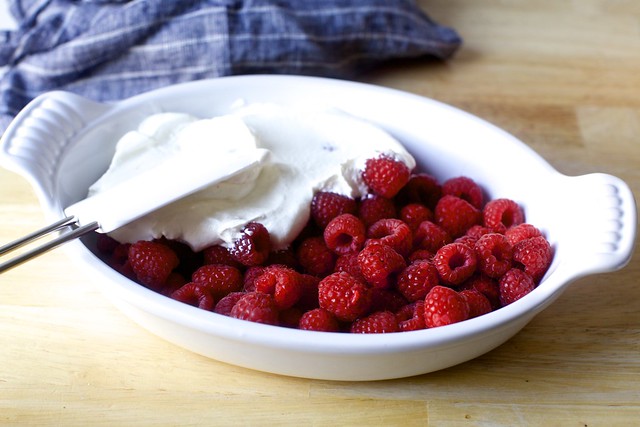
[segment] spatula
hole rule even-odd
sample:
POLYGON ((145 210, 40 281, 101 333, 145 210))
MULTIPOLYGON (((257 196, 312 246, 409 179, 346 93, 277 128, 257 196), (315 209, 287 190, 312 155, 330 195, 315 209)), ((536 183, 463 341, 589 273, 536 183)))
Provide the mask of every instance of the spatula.
POLYGON ((105 233, 112 231, 140 217, 197 191, 225 180, 258 164, 265 155, 265 150, 260 149, 247 153, 234 153, 209 159, 177 158, 159 165, 145 172, 135 176, 105 191, 86 198, 64 209, 66 217, 52 224, 0 247, 0 257, 49 234, 70 226, 70 230, 43 244, 1 263, 0 272, 10 269, 63 244, 93 231, 105 233))

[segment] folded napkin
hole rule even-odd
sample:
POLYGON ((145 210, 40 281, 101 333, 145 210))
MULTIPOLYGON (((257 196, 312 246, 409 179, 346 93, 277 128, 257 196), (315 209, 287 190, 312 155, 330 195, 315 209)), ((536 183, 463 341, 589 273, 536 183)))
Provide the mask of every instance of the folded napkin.
POLYGON ((444 59, 452 55, 462 41, 453 29, 435 23, 411 0, 191 0, 168 1, 158 0, 10 0, 10 9, 20 27, 14 31, 0 31, 0 135, 20 109, 36 96, 50 90, 66 90, 100 101, 118 100, 175 83, 228 75, 258 73, 297 74, 349 78, 384 61, 396 58, 413 58, 427 56, 444 59))

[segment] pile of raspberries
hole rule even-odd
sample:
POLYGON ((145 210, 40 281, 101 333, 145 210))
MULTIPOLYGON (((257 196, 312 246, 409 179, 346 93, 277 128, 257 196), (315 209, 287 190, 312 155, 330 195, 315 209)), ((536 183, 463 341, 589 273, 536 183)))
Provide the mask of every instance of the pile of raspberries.
POLYGON ((471 178, 463 176, 452 178, 440 183, 429 174, 412 172, 405 164, 388 156, 382 155, 367 161, 361 177, 371 191, 364 197, 356 199, 329 192, 316 192, 311 203, 309 223, 287 250, 272 250, 269 231, 259 222, 247 223, 240 238, 230 247, 215 245, 196 253, 183 243, 168 239, 122 244, 103 234, 97 234, 98 250, 105 262, 141 285, 179 301, 216 313, 254 322, 313 331, 362 333, 383 333, 411 331, 447 325, 482 315, 512 303, 532 291, 542 279, 552 260, 552 248, 539 229, 525 222, 523 209, 514 200, 502 198, 486 201, 482 188, 471 178))

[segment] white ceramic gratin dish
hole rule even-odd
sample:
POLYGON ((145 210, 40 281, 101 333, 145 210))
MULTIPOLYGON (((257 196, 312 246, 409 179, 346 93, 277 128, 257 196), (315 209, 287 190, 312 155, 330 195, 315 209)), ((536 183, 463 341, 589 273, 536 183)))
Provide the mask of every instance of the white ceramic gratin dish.
POLYGON ((442 103, 411 94, 365 84, 319 78, 288 76, 238 76, 193 82, 157 90, 116 103, 100 104, 66 92, 52 92, 38 97, 18 115, 1 139, 1 165, 22 175, 31 182, 50 221, 63 218, 63 208, 85 197, 88 186, 106 170, 119 137, 136 126, 142 118, 156 112, 177 111, 208 117, 226 113, 239 103, 270 102, 296 107, 306 106, 336 108, 373 122, 398 138, 418 160, 418 167, 442 180, 459 175, 470 176, 484 187, 489 198, 509 197, 523 205, 527 221, 541 228, 552 245, 555 257, 547 274, 536 290, 509 306, 480 317, 449 326, 413 332, 367 335, 309 332, 247 322, 204 311, 154 293, 115 272, 92 253, 90 240, 72 242, 64 247, 72 262, 87 267, 88 281, 102 280, 107 285, 101 287, 121 310, 146 329, 175 344, 217 360, 262 371, 298 377, 338 380, 378 380, 404 377, 436 371, 475 358, 504 343, 557 298, 571 282, 583 276, 621 269, 630 259, 636 238, 636 201, 627 185, 616 177, 600 173, 571 177, 561 174, 519 140, 483 120, 442 103))

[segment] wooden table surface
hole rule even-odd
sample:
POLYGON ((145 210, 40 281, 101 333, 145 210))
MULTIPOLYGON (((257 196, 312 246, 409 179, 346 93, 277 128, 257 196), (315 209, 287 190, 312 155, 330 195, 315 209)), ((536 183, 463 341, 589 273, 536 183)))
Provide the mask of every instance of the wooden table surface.
MULTIPOLYGON (((0 276, 0 424, 57 425, 369 425, 533 425, 594 426, 637 425, 640 421, 640 260, 635 256, 624 270, 580 279, 515 337, 492 352, 467 363, 424 376, 380 382, 346 383, 281 377, 231 366, 198 356, 151 335, 117 311, 85 274, 57 250, 0 276)), ((462 49, 449 63, 405 62, 380 69, 362 80, 431 97, 454 105, 497 124, 526 142, 561 172, 571 175, 602 171, 624 179, 637 195, 640 187, 640 3, 633 0, 530 1, 514 0, 433 0, 420 3, 434 19, 457 29, 466 40, 462 49)), ((0 169, 0 241, 5 242, 45 224, 33 190, 23 178, 0 169)))

